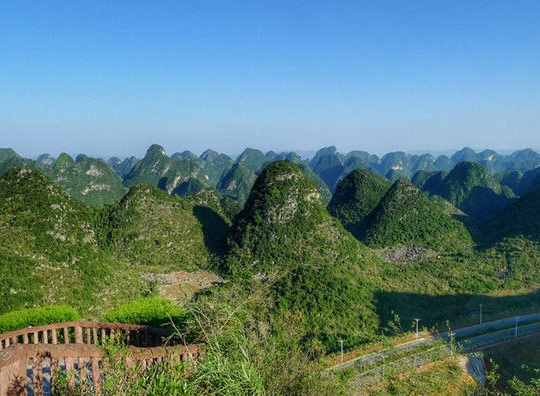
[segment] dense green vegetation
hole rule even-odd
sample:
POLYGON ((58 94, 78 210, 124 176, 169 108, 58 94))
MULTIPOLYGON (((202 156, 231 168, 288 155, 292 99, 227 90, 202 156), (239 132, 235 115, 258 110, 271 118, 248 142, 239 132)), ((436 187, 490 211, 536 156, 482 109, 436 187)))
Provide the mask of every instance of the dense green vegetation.
POLYGON ((224 254, 226 250, 226 241, 228 232, 232 221, 231 221, 242 208, 237 201, 225 198, 219 199, 219 193, 211 189, 204 189, 192 195, 188 199, 193 205, 193 213, 201 225, 205 244, 210 253, 218 255, 224 254))
POLYGON ((129 263, 150 266, 161 266, 167 268, 192 270, 207 266, 209 258, 202 227, 195 214, 193 205, 187 200, 176 196, 172 196, 157 188, 146 184, 138 184, 130 189, 120 203, 111 209, 103 225, 108 231, 102 244, 112 250, 114 256, 129 263))
POLYGON ((187 312, 169 300, 157 297, 144 297, 126 303, 116 307, 103 315, 102 320, 106 322, 112 322, 132 324, 148 325, 158 327, 169 325, 172 323, 180 327, 187 318, 187 312))
POLYGON ((429 193, 441 196, 469 215, 477 222, 482 222, 488 219, 501 209, 510 204, 515 197, 511 189, 506 186, 501 186, 487 171, 484 167, 477 163, 467 162, 461 162, 454 167, 444 178, 439 185, 428 179, 423 185, 423 189, 429 193))
POLYGON ((255 149, 247 148, 243 152, 236 160, 236 164, 241 164, 245 167, 251 170, 254 174, 258 174, 264 167, 264 166, 270 162, 272 158, 269 159, 266 155, 259 150, 255 149))
POLYGON ((51 167, 42 166, 40 168, 56 185, 76 199, 88 205, 99 207, 116 202, 124 195, 127 189, 122 184, 122 180, 107 163, 101 160, 90 158, 84 155, 77 156, 75 162, 68 154, 62 153, 51 167))
POLYGON ((122 161, 117 157, 111 157, 107 162, 112 169, 123 179, 127 177, 131 171, 139 161, 136 157, 133 156, 126 158, 122 161))
POLYGON ((484 235, 492 240, 498 240, 505 237, 517 237, 522 236, 531 240, 540 240, 540 190, 535 190, 520 198, 500 211, 487 222, 483 226, 484 235))
POLYGON ((8 149, 0 148, 0 175, 8 171, 13 168, 18 167, 34 167, 34 162, 28 159, 23 158, 19 155, 12 149, 8 149))
POLYGON ((216 152, 212 150, 207 150, 201 154, 200 159, 202 162, 202 166, 206 175, 208 175, 208 179, 211 185, 212 186, 216 186, 227 171, 233 166, 234 160, 228 156, 224 154, 216 152))
POLYGON ((340 177, 344 171, 345 167, 342 160, 341 155, 337 151, 333 146, 319 150, 310 162, 310 166, 313 170, 327 185, 331 191, 335 191, 336 184, 340 177))
POLYGON ((69 155, 62 153, 56 161, 48 155, 40 156, 37 161, 22 158, 14 152, 4 152, 3 160, 0 156, 0 175, 15 167, 24 167, 36 170, 48 176, 52 181, 56 185, 76 199, 90 206, 98 207, 115 202, 120 199, 126 190, 122 184, 122 180, 106 162, 89 158, 80 154, 75 162, 69 155))
POLYGON ((256 174, 252 170, 241 163, 236 163, 222 178, 217 185, 217 189, 225 196, 233 198, 238 201, 243 203, 247 198, 256 178, 256 174))
POLYGON ((452 252, 471 250, 473 246, 471 236, 463 224, 455 219, 449 214, 436 201, 432 201, 410 182, 404 179, 397 179, 377 205, 370 213, 365 222, 365 228, 362 238, 368 245, 376 247, 383 247, 399 245, 409 246, 422 246, 439 251, 452 252))
POLYGON ((498 346, 487 350, 485 354, 485 359, 488 371, 487 395, 506 395, 531 396, 540 394, 540 348, 538 344, 538 337, 527 339, 511 344, 498 346))
POLYGON ((419 171, 432 172, 448 172, 461 162, 473 162, 479 164, 491 174, 507 172, 515 170, 524 173, 537 168, 540 164, 540 155, 529 149, 517 151, 505 157, 489 150, 478 153, 467 147, 455 153, 450 157, 443 155, 435 157, 429 154, 413 155, 402 152, 387 153, 380 158, 365 152, 353 151, 345 155, 338 153, 335 147, 331 146, 319 150, 310 162, 310 168, 325 181, 332 191, 345 176, 353 170, 358 168, 367 169, 386 178, 391 181, 395 181, 398 177, 411 178, 419 171))
POLYGON ((341 227, 325 209, 315 184, 302 173, 298 166, 288 161, 277 161, 266 167, 257 180, 244 209, 237 218, 231 229, 229 253, 226 260, 226 271, 235 279, 249 280, 262 279, 271 282, 276 312, 281 316, 294 315, 301 324, 299 329, 310 343, 322 343, 327 350, 336 348, 338 339, 342 337, 350 346, 369 338, 378 325, 370 299, 372 289, 362 274, 371 270, 371 266, 381 265, 380 261, 341 227))
POLYGON ((365 226, 364 222, 369 214, 377 205, 388 190, 391 184, 387 180, 377 176, 364 169, 357 169, 348 174, 339 184, 328 206, 329 213, 338 218, 343 226, 354 235, 359 238, 362 233, 365 226))
POLYGON ((205 186, 208 184, 203 171, 196 160, 190 157, 174 159, 167 156, 163 147, 155 144, 150 146, 144 158, 135 164, 129 174, 125 177, 124 184, 128 187, 134 186, 138 183, 145 183, 162 189, 170 193, 182 192, 182 190, 187 190, 187 186, 183 185, 192 179, 195 179, 205 186))
MULTIPOLYGON (((195 365, 190 361, 179 363, 159 363, 143 368, 139 365, 127 364, 127 348, 113 344, 106 345, 103 366, 107 368, 102 385, 104 395, 266 395, 345 395, 348 388, 343 382, 321 373, 320 368, 297 343, 291 343, 287 331, 294 331, 292 324, 284 325, 284 333, 280 335, 265 334, 264 330, 268 325, 268 298, 265 287, 248 294, 244 291, 234 287, 225 289, 219 294, 204 296, 193 309, 184 329, 178 335, 182 336, 186 333, 193 335, 196 341, 204 344, 204 353, 195 365)), ((93 394, 92 390, 84 384, 69 385, 69 376, 57 380, 54 385, 60 394, 74 395, 93 394)))
MULTIPOLYGON (((464 161, 473 162, 484 168, 502 185, 509 188, 503 192, 505 196, 511 196, 511 191, 520 196, 539 186, 538 169, 534 169, 540 164, 540 155, 529 149, 503 156, 489 150, 477 153, 467 147, 449 157, 443 155, 436 157, 429 154, 412 155, 401 152, 389 153, 381 157, 360 151, 352 151, 346 154, 338 153, 334 146, 320 149, 311 160, 302 158, 293 152, 269 152, 265 154, 258 150, 247 149, 235 160, 226 155, 208 149, 198 157, 189 151, 179 152, 168 157, 160 145, 151 145, 143 159, 129 157, 123 160, 113 156, 106 162, 79 154, 75 160, 63 152, 57 159, 48 154, 43 154, 35 161, 23 158, 10 149, 0 149, 0 174, 16 166, 33 168, 47 174, 53 182, 74 197, 89 205, 97 207, 116 203, 128 188, 139 182, 144 182, 165 190, 170 193, 186 196, 208 187, 216 188, 225 196, 229 196, 242 203, 246 200, 257 175, 268 162, 286 159, 299 165, 308 176, 317 183, 326 204, 330 201, 331 193, 350 172, 357 169, 364 169, 393 181, 400 177, 411 178, 416 185, 432 194, 443 194, 438 190, 443 184, 433 185, 435 178, 424 187, 426 175, 432 175, 443 170, 443 177, 459 163, 464 161)), ((495 211, 506 202, 503 196, 495 207, 495 211)), ((479 191, 480 197, 490 192, 479 191)), ((492 197, 488 195, 486 199, 489 204, 492 197)), ((476 218, 476 213, 467 213, 476 218)), ((481 213, 478 219, 485 220, 481 213)), ((473 207, 473 212, 480 209, 473 207)))
POLYGON ((44 307, 16 310, 8 312, 0 316, 0 333, 22 329, 31 326, 38 326, 57 323, 75 321, 81 318, 76 310, 67 306, 44 306, 44 307))
POLYGON ((147 291, 148 287, 135 270, 128 265, 115 259, 99 247, 95 227, 96 211, 85 206, 54 186, 48 178, 39 172, 23 168, 15 168, 0 177, 0 276, 2 280, 0 313, 42 305, 70 304, 85 314, 91 314, 120 301, 124 301, 147 291))
MULTIPOLYGON (((182 388, 186 394, 239 393, 301 394, 348 391, 338 380, 319 376, 318 359, 338 350, 342 339, 347 350, 378 339, 390 329, 408 331, 414 317, 420 317, 425 328, 475 321, 479 304, 483 304, 485 319, 505 312, 538 309, 540 245, 538 230, 538 174, 536 156, 526 151, 507 156, 465 149, 451 157, 392 153, 380 158, 360 151, 342 155, 333 147, 322 150, 308 163, 295 154, 246 150, 237 161, 209 150, 199 157, 187 151, 168 157, 160 146, 152 145, 144 159, 109 160, 109 164, 80 155, 74 160, 64 153, 56 160, 47 154, 32 162, 8 150, 0 150, 0 211, 0 238, 1 314, 15 310, 59 304, 71 304, 86 318, 160 325, 175 317, 186 339, 203 342, 207 345, 202 365, 166 367, 171 377, 141 377, 134 389, 157 393, 182 388), (159 279, 176 279, 171 271, 194 271, 202 268, 217 271, 227 279, 222 286, 203 289, 184 307, 153 297, 160 291, 159 279), (104 186, 112 174, 117 191, 104 186), (335 192, 327 210, 325 205, 333 188, 335 192), (13 163, 30 167, 9 169, 13 163), (520 169, 511 170, 511 158, 520 169), (132 187, 121 199, 125 186, 132 187), (399 177, 412 177, 412 183, 399 177)), ((408 385, 394 382, 387 390, 397 394, 408 385)), ((444 372, 449 382, 456 371, 449 365, 444 372)), ((122 375, 120 370, 109 376, 111 385, 122 375)), ((412 384, 423 378, 412 375, 412 384)), ((27 314, 15 313, 17 319, 27 314)))

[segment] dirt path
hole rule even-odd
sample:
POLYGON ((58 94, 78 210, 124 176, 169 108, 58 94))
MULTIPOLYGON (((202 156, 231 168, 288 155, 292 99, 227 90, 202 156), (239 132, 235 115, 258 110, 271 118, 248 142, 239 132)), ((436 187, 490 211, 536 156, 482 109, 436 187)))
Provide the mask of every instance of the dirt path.
POLYGON ((216 285, 228 282, 212 272, 201 270, 189 273, 185 271, 181 271, 157 274, 153 273, 146 273, 144 278, 157 282, 159 292, 160 296, 178 302, 184 302, 190 300, 197 291, 216 285))

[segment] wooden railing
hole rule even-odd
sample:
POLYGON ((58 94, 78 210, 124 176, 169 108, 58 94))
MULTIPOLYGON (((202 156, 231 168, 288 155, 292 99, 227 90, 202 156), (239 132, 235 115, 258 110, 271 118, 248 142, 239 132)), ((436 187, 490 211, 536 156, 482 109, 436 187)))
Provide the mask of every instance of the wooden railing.
MULTIPOLYGON (((69 343, 100 345, 105 338, 112 338, 124 341, 129 345, 147 347, 163 345, 166 339, 174 335, 165 329, 154 328, 149 326, 79 321, 76 321, 35 327, 31 327, 15 331, 8 332, 0 335, 0 350, 14 344, 71 344, 69 343)), ((174 343, 173 338, 170 342, 174 343)))
POLYGON ((86 380, 97 393, 100 389, 100 379, 104 373, 100 363, 103 353, 99 346, 109 338, 128 344, 126 359, 133 363, 137 363, 143 368, 155 362, 172 361, 185 361, 200 355, 200 345, 179 345, 179 340, 166 330, 146 326, 78 321, 28 328, 0 335, 0 396, 27 394, 30 389, 34 395, 50 394, 55 375, 59 372, 66 374, 74 371, 78 381, 86 380))

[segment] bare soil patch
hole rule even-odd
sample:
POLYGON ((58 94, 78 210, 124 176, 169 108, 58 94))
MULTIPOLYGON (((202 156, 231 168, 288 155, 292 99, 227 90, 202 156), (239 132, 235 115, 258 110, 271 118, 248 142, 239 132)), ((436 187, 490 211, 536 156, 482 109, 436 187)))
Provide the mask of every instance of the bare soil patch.
POLYGON ((213 286, 220 285, 228 281, 211 272, 202 270, 192 272, 181 271, 166 273, 147 273, 143 276, 148 280, 156 281, 160 296, 178 302, 183 302, 191 300, 197 291, 213 286))

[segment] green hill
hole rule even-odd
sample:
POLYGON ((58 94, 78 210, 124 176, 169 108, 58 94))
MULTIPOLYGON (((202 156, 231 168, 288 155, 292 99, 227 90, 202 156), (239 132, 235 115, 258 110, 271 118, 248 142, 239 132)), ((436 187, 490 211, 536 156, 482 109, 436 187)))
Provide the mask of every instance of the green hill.
POLYGON ((264 166, 272 160, 272 158, 268 158, 259 150, 248 148, 236 159, 235 164, 241 164, 252 171, 257 174, 262 170, 264 166))
POLYGON ((411 170, 411 174, 415 173, 422 170, 436 170, 435 161, 437 160, 430 154, 424 154, 417 156, 413 156, 411 159, 413 166, 411 170))
POLYGON ((132 156, 127 158, 122 161, 117 157, 111 157, 107 162, 112 169, 124 180, 131 172, 135 166, 139 161, 136 157, 132 156))
POLYGON ((519 188, 523 174, 519 171, 514 170, 512 171, 502 172, 495 174, 494 173, 494 177, 501 185, 509 187, 516 195, 523 195, 519 188))
POLYGON ((208 186, 202 183, 199 179, 193 178, 189 178, 188 180, 180 183, 172 190, 171 194, 175 194, 183 197, 187 197, 197 193, 208 188, 208 186))
POLYGON ((1 313, 16 309, 51 304, 69 304, 89 314, 100 311, 115 302, 139 295, 146 290, 145 282, 126 266, 108 256, 99 247, 94 226, 94 211, 71 197, 52 184, 50 179, 37 171, 24 168, 14 168, 0 177, 0 276, 3 282, 0 287, 1 313))
POLYGON ((231 223, 231 221, 222 205, 222 199, 220 199, 219 193, 215 190, 207 188, 189 196, 188 199, 193 205, 193 213, 202 226, 205 244, 211 253, 215 253, 220 255, 224 253, 226 249, 226 244, 227 236, 231 223))
POLYGON ((210 188, 205 188, 194 193, 187 197, 188 201, 189 201, 195 206, 203 206, 209 208, 220 216, 221 216, 230 226, 231 222, 228 217, 221 204, 222 198, 218 191, 210 188))
POLYGON ((353 344, 370 337, 377 326, 377 321, 371 300, 372 286, 367 285, 366 274, 374 271, 381 262, 348 233, 342 227, 325 209, 321 199, 321 195, 314 182, 305 176, 298 166, 288 161, 276 161, 267 166, 258 178, 242 211, 237 217, 229 234, 230 248, 225 264, 226 271, 235 279, 259 280, 266 279, 273 282, 272 292, 275 304, 275 314, 281 317, 291 315, 301 319, 300 330, 305 335, 323 342, 327 348, 336 348, 339 337, 344 337, 346 343, 353 344))
POLYGON ((207 150, 200 155, 202 167, 206 176, 208 176, 208 180, 211 186, 215 188, 219 182, 222 177, 230 170, 234 163, 233 159, 228 156, 224 154, 221 154, 211 150, 207 150))
POLYGON ((461 162, 454 167, 442 181, 439 181, 440 176, 434 175, 437 180, 430 179, 424 183, 423 189, 433 195, 439 195, 446 199, 460 209, 469 215, 475 221, 479 223, 484 221, 501 209, 511 203, 515 197, 511 189, 505 186, 501 186, 487 171, 484 167, 477 163, 469 162, 461 162))
POLYGON ((455 163, 466 162, 476 162, 478 161, 478 157, 475 151, 472 149, 468 147, 464 147, 464 148, 456 152, 451 156, 451 160, 455 163))
POLYGON ((528 239, 540 241, 540 190, 538 189, 525 195, 503 209, 484 224, 482 228, 485 234, 492 240, 498 240, 507 237, 516 237, 521 236, 528 239))
POLYGON ((476 163, 470 162, 459 162, 444 179, 443 194, 447 196, 450 201, 460 205, 469 199, 469 195, 474 188, 477 187, 487 188, 492 190, 496 193, 501 193, 501 187, 493 177, 491 177, 484 167, 476 163))
POLYGON ((342 155, 338 153, 336 147, 330 146, 319 150, 309 164, 310 168, 323 180, 331 191, 335 190, 337 183, 344 171, 345 167, 344 167, 342 155))
POLYGON ((540 187, 540 167, 526 172, 522 175, 515 189, 517 195, 524 195, 540 187))
POLYGON ((243 205, 239 202, 230 197, 224 196, 226 197, 221 198, 220 203, 226 216, 230 221, 232 223, 237 215, 242 211, 243 207, 243 205))
POLYGON ((177 152, 172 155, 171 156, 170 158, 174 160, 187 159, 191 159, 197 162, 200 162, 200 159, 195 154, 188 150, 186 150, 182 152, 177 152))
POLYGON ((455 164, 450 158, 445 155, 440 155, 442 156, 437 157, 433 165, 437 171, 438 170, 448 172, 455 166, 455 164))
POLYGON ((507 170, 517 170, 522 172, 526 172, 534 169, 540 167, 540 154, 530 149, 525 149, 523 150, 519 150, 506 157, 505 161, 507 165, 507 170))
POLYGON ((9 148, 0 148, 0 164, 10 159, 22 158, 13 150, 14 149, 9 148))
POLYGON ((197 160, 191 158, 179 159, 172 159, 167 156, 165 150, 160 146, 155 144, 150 146, 144 158, 137 163, 129 174, 125 179, 124 183, 127 187, 131 187, 139 183, 146 183, 166 191, 170 194, 183 183, 188 181, 192 178, 198 179, 203 185, 209 185, 197 160))
POLYGON ((334 216, 339 219, 342 225, 354 235, 359 238, 362 233, 363 223, 367 216, 376 206, 390 187, 391 183, 386 180, 371 173, 370 171, 362 169, 358 169, 348 174, 339 184, 328 206, 328 211, 334 216))
POLYGON ((107 226, 109 233, 106 243, 118 258, 135 265, 156 266, 168 269, 194 270, 208 265, 209 255, 205 242, 202 226, 193 212, 193 206, 188 200, 175 196, 171 196, 165 192, 155 187, 141 183, 131 188, 124 198, 112 209, 107 226))
POLYGON ((46 153, 43 154, 42 154, 37 158, 36 162, 47 166, 53 166, 55 162, 55 160, 50 154, 46 153))
POLYGON ((414 165, 412 161, 411 156, 403 152, 392 152, 384 155, 381 159, 378 170, 382 174, 387 178, 392 181, 393 181, 400 177, 405 177, 409 178, 411 175, 411 170, 414 165))
POLYGON ((287 160, 292 162, 299 166, 300 168, 306 176, 315 182, 318 188, 322 195, 323 202, 327 204, 331 201, 332 194, 326 184, 309 166, 309 162, 303 159, 298 155, 294 152, 283 152, 278 154, 270 152, 269 151, 266 155, 267 158, 272 158, 272 161, 283 160, 287 160))
MULTIPOLYGON (((436 195, 443 196, 443 188, 444 182, 448 173, 444 171, 438 171, 432 173, 425 181, 422 186, 423 187, 417 186, 424 191, 432 195, 436 195)), ((414 182, 414 177, 413 180, 414 182)))
POLYGON ((370 170, 372 173, 382 177, 374 168, 372 168, 368 162, 369 158, 369 154, 361 152, 352 152, 347 154, 344 161, 344 170, 342 174, 339 179, 338 186, 345 177, 353 171, 357 169, 363 169, 370 170))
POLYGON ((97 250, 97 245, 91 225, 92 221, 91 211, 83 205, 53 185, 50 179, 39 172, 25 168, 13 168, 1 177, 0 184, 0 192, 2 199, 2 216, 7 226, 29 228, 34 235, 32 245, 38 247, 48 254, 62 256, 74 248, 79 248, 84 252, 97 250))
POLYGON ((397 245, 412 246, 421 246, 439 251, 455 252, 472 249, 473 243, 470 235, 464 225, 456 220, 434 201, 429 198, 410 182, 404 179, 398 179, 391 187, 371 213, 366 221, 366 227, 363 240, 369 245, 376 247, 384 247, 397 245))
POLYGON ((306 163, 293 161, 293 162, 297 164, 305 175, 310 179, 315 182, 321 194, 322 199, 324 204, 328 204, 332 198, 332 194, 330 190, 324 181, 316 174, 312 171, 306 163))
POLYGON ((424 186, 426 183, 436 172, 432 172, 424 170, 419 170, 421 171, 416 172, 411 179, 411 182, 417 187, 422 190, 423 190, 424 186))
POLYGON ((22 167, 36 170, 43 173, 49 177, 53 183, 78 200, 93 207, 99 207, 117 202, 126 192, 121 179, 108 164, 101 160, 90 158, 84 155, 79 155, 76 161, 65 153, 60 154, 56 160, 48 154, 43 154, 35 161, 21 157, 12 150, 5 150, 0 152, 0 174, 4 173, 13 168, 22 167))
POLYGON ((35 168, 36 164, 32 160, 26 159, 22 157, 13 150, 9 148, 0 148, 0 175, 15 167, 20 167, 35 168))
POLYGON ((88 205, 96 207, 101 207, 107 204, 112 204, 119 201, 126 192, 126 188, 122 185, 122 180, 107 163, 102 160, 90 158, 80 154, 75 161, 67 154, 62 153, 58 158, 52 167, 43 167, 43 172, 47 174, 55 184, 75 198, 88 205))
POLYGON ((240 202, 245 202, 255 181, 257 176, 250 168, 241 163, 235 163, 224 177, 222 177, 217 186, 218 191, 224 196, 230 197, 240 202))

